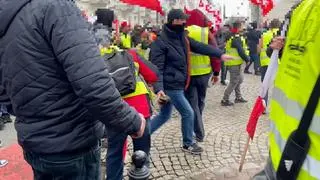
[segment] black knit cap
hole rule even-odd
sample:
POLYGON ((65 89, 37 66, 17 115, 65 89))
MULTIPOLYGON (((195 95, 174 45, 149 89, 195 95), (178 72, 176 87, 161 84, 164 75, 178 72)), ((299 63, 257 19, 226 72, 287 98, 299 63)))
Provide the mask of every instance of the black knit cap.
POLYGON ((167 22, 171 24, 172 23, 174 19, 185 19, 185 20, 189 18, 189 15, 185 14, 181 9, 171 9, 168 14, 167 18, 167 22))

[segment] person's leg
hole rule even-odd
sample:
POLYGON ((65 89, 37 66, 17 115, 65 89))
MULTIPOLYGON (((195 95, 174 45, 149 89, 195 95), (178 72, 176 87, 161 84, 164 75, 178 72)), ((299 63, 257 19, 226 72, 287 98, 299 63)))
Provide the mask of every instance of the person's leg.
POLYGON ((147 162, 146 163, 147 167, 150 167, 150 156, 151 140, 151 136, 149 127, 150 125, 150 119, 146 119, 147 125, 146 123, 146 127, 144 133, 142 137, 137 139, 133 139, 133 146, 134 152, 140 150, 144 151, 148 156, 147 162))
POLYGON ((260 75, 260 59, 259 54, 253 54, 252 56, 254 64, 254 70, 256 75, 260 75))
POLYGON ((150 119, 146 119, 147 124, 146 125, 144 133, 142 137, 137 139, 133 139, 133 146, 134 152, 138 150, 141 150, 144 151, 148 156, 150 152, 151 140, 150 130, 149 127, 150 123, 150 119))
POLYGON ((172 103, 180 114, 182 119, 181 120, 182 125, 180 126, 182 127, 183 143, 184 146, 190 146, 194 144, 193 138, 194 126, 194 112, 191 106, 186 98, 183 90, 171 90, 166 92, 167 94, 171 99, 171 101, 172 103))
POLYGON ((225 66, 223 61, 221 61, 221 83, 224 85, 226 85, 226 82, 225 82, 227 74, 226 66, 225 66))
POLYGON ((231 66, 227 67, 227 68, 230 73, 230 82, 227 87, 224 93, 223 102, 222 100, 222 105, 231 105, 233 104, 227 102, 231 102, 229 100, 229 98, 231 94, 235 89, 238 84, 240 79, 239 76, 240 72, 239 74, 239 66, 231 66))
POLYGON ((238 82, 235 88, 236 102, 239 103, 243 103, 247 102, 247 101, 243 99, 241 91, 241 84, 243 83, 244 77, 241 69, 241 65, 237 67, 237 72, 239 81, 238 82))
POLYGON ((198 87, 196 81, 197 83, 198 78, 199 77, 195 76, 191 78, 191 81, 189 86, 186 92, 185 93, 186 97, 188 100, 193 110, 195 115, 194 118, 194 132, 196 136, 196 138, 203 139, 202 131, 201 127, 201 123, 198 121, 201 116, 198 100, 198 90, 197 92, 198 87))
POLYGON ((94 173, 99 173, 100 165, 100 155, 99 151, 100 147, 96 146, 89 151, 82 154, 69 154, 47 155, 40 155, 33 153, 24 151, 24 155, 25 159, 31 166, 33 170, 35 180, 51 180, 60 179, 65 180, 63 179, 74 180, 84 180, 88 177, 93 180, 99 180, 99 175, 90 176, 94 173), (88 168, 89 165, 92 168, 88 168))
POLYGON ((254 60, 253 54, 250 53, 249 55, 250 57, 250 61, 246 66, 244 70, 244 73, 250 74, 253 72, 250 72, 250 67, 252 64, 254 60))
POLYGON ((197 81, 198 81, 197 83, 198 105, 200 112, 200 113, 199 117, 197 113, 196 117, 197 115, 197 121, 200 131, 199 137, 198 135, 197 137, 198 139, 203 141, 203 140, 205 136, 205 132, 203 120, 202 116, 205 105, 205 101, 207 89, 207 83, 210 77, 210 74, 206 75, 204 75, 198 78, 197 81))
POLYGON ((123 147, 127 136, 126 134, 115 131, 109 130, 108 128, 108 141, 107 158, 106 162, 107 176, 107 180, 122 180, 123 178, 123 170, 124 166, 123 157, 123 147))
POLYGON ((160 111, 159 114, 154 117, 150 120, 150 134, 152 134, 158 129, 171 118, 172 110, 173 106, 171 102, 168 102, 160 107, 160 111))

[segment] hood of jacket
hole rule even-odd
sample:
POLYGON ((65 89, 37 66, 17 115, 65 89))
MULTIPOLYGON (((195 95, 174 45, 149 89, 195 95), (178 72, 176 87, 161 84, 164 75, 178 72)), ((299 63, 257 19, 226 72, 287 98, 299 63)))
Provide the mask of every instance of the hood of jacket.
POLYGON ((5 35, 13 20, 18 13, 27 3, 31 1, 32 0, 0 0, 0 15, 1 19, 0 28, 0 37, 2 37, 5 35))

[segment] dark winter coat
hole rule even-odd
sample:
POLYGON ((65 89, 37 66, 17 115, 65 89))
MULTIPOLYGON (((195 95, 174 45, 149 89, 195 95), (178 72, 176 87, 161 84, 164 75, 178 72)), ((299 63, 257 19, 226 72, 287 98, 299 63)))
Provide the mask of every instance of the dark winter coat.
POLYGON ((43 154, 83 152, 95 146, 103 133, 103 125, 100 120, 107 126, 129 134, 134 134, 139 130, 141 122, 138 114, 123 101, 106 69, 93 36, 89 31, 89 26, 82 17, 80 11, 73 2, 66 0, 1 0, 0 5, 0 15, 1 19, 0 28, 0 103, 4 103, 12 107, 13 112, 16 116, 15 126, 17 131, 19 144, 27 151, 43 154))

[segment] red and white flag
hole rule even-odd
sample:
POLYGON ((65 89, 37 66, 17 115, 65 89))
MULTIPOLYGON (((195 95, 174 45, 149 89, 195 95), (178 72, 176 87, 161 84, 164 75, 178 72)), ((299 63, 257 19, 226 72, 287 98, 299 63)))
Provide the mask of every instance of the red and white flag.
POLYGON ((275 2, 274 4, 274 0, 250 0, 251 2, 252 3, 259 6, 260 7, 262 11, 262 15, 265 16, 273 9, 275 2))
POLYGON ((156 11, 162 15, 164 15, 164 11, 163 13, 162 7, 159 0, 120 0, 121 2, 126 3, 132 5, 136 5, 152 10, 156 11))
POLYGON ((219 4, 214 4, 210 2, 212 1, 206 0, 185 0, 185 9, 186 13, 190 12, 195 9, 197 9, 201 11, 202 13, 206 15, 208 19, 212 22, 216 29, 217 29, 221 26, 222 22, 221 13, 219 4))

